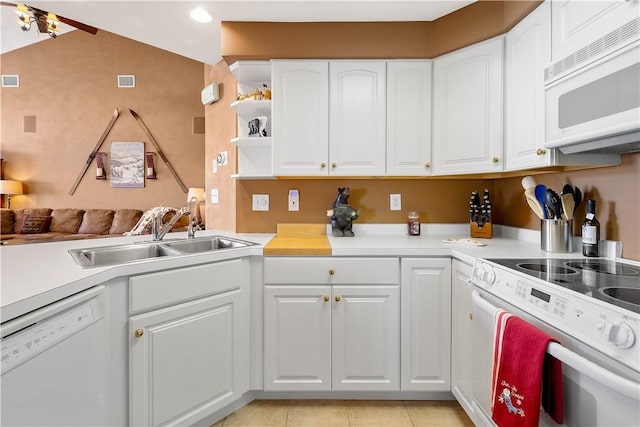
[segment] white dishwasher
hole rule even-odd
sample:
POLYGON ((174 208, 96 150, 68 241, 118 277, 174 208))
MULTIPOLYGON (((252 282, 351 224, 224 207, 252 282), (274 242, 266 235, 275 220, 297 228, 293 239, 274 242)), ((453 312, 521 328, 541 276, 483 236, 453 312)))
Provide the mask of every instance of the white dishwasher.
POLYGON ((4 323, 0 327, 2 339, 1 348, 1 401, 0 426, 107 426, 108 388, 107 365, 107 322, 105 318, 105 286, 98 286, 74 295, 4 323))

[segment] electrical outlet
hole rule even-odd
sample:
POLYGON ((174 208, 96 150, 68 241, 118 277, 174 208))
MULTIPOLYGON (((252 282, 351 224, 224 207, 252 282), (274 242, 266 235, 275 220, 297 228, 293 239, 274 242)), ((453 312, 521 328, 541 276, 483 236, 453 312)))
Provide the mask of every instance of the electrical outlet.
POLYGON ((219 202, 219 192, 217 188, 213 188, 215 189, 211 189, 211 203, 214 204, 218 204, 219 202))
POLYGON ((221 166, 227 165, 228 156, 228 152, 224 151, 217 154, 217 158, 216 159, 218 164, 221 166))
POLYGON ((390 210, 394 211, 401 210, 401 194, 390 194, 390 210))
POLYGON ((255 211, 269 211, 269 195, 267 194, 253 194, 252 197, 252 210, 255 211))
POLYGON ((297 189, 293 189, 288 191, 288 210, 291 211, 299 211, 299 192, 297 189))

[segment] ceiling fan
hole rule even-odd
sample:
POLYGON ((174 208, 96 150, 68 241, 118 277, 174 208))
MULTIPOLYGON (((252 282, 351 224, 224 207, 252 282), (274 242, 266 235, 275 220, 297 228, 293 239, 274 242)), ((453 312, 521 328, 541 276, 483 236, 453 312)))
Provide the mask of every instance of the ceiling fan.
POLYGON ((61 22, 91 34, 96 34, 99 29, 82 23, 53 13, 24 4, 18 3, 19 4, 0 1, 1 6, 15 7, 15 11, 18 16, 18 23, 23 31, 27 31, 31 29, 31 25, 34 21, 37 25, 39 32, 49 34, 50 37, 55 38, 59 33, 59 23, 61 22))

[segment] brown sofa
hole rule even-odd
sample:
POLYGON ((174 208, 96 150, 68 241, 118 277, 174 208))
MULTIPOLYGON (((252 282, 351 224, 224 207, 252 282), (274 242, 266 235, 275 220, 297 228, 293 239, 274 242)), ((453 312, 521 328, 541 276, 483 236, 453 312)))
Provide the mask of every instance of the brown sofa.
MULTIPOLYGON (((144 212, 136 209, 122 209, 118 210, 100 209, 72 209, 29 208, 25 209, 0 209, 1 224, 0 235, 3 244, 12 244, 37 243, 66 240, 88 239, 102 237, 115 237, 132 230, 140 219, 144 212)), ((184 217, 175 224, 171 231, 182 230, 188 222, 188 218, 184 217)))

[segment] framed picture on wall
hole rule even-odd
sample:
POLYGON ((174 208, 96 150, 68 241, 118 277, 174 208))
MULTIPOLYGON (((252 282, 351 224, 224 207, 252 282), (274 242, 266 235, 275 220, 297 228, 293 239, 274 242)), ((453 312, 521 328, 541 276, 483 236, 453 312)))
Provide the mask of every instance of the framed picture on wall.
POLYGON ((112 142, 111 147, 110 169, 111 183, 111 187, 120 188, 137 188, 144 187, 144 143, 140 142, 112 142))

